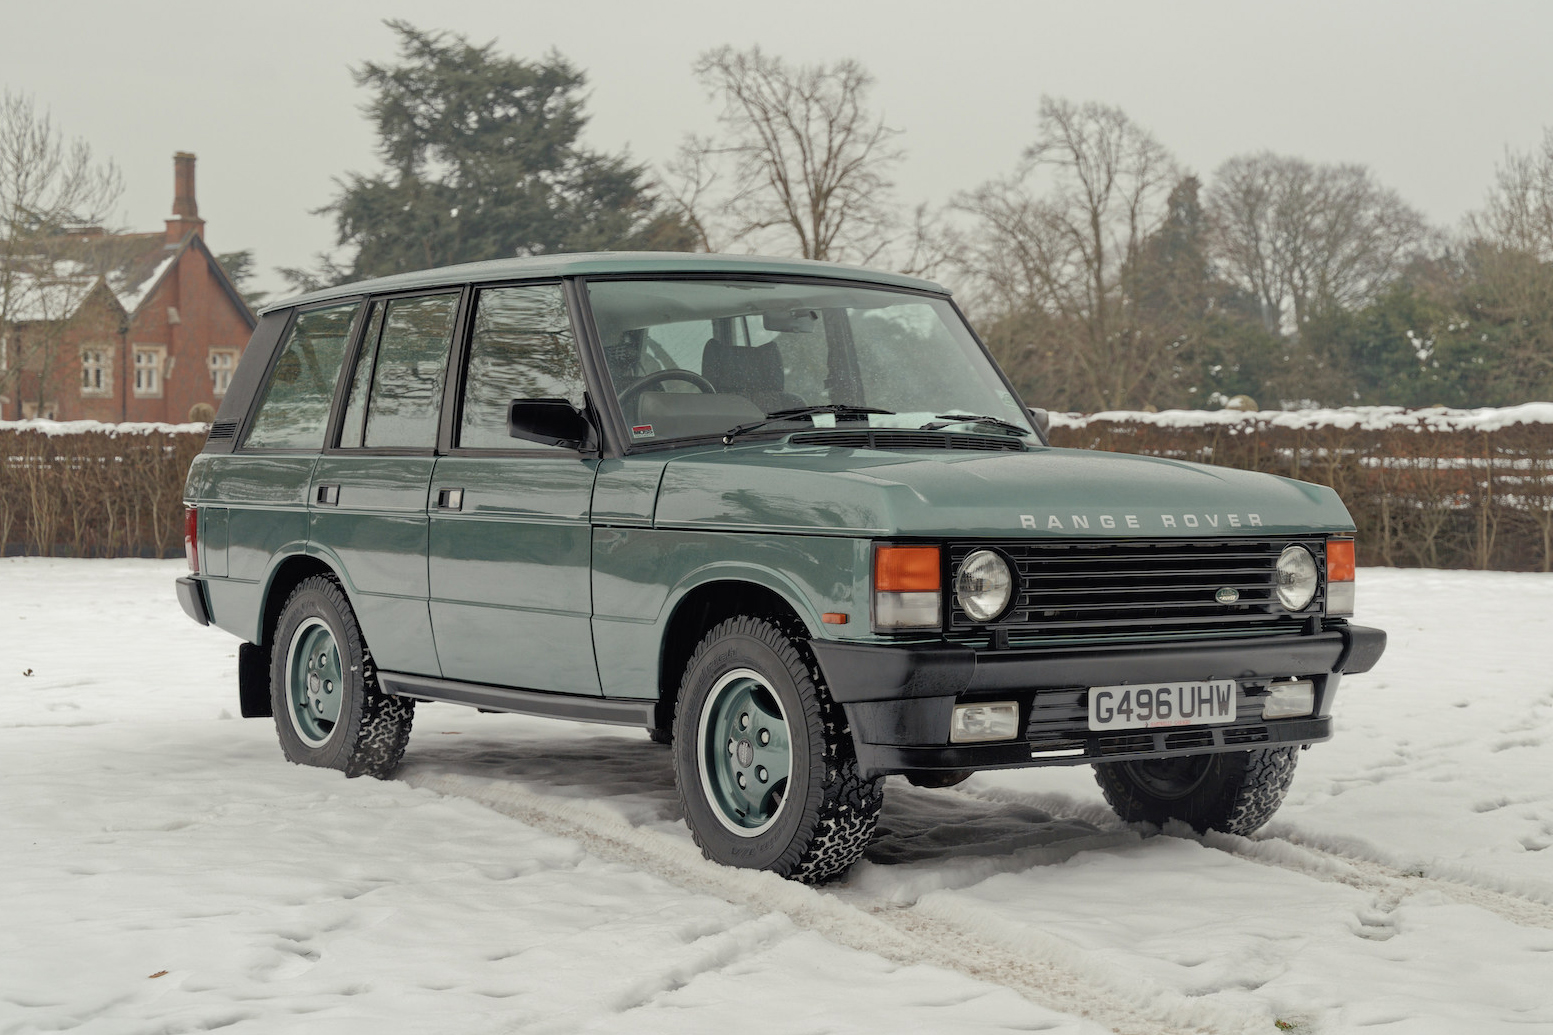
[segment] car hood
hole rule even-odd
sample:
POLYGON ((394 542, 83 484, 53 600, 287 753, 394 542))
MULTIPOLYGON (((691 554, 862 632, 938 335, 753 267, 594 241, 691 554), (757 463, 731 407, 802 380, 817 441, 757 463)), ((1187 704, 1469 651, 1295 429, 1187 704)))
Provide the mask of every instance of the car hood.
POLYGON ((1152 457, 1095 451, 1038 447, 1019 452, 850 448, 782 443, 745 445, 669 458, 660 482, 653 523, 659 527, 742 529, 878 536, 1077 537, 1188 537, 1352 531, 1354 523, 1336 493, 1329 488, 1270 475, 1152 457))

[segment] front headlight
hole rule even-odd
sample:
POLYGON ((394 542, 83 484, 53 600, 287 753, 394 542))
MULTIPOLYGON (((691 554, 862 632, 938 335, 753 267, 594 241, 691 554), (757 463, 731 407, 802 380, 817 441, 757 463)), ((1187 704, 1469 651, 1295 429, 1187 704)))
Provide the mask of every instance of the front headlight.
POLYGON ((1315 561, 1308 549, 1298 544, 1285 547, 1278 560, 1276 570, 1278 598, 1287 610, 1297 612, 1308 606, 1315 595, 1319 582, 1319 572, 1315 561))
POLYGON ((1007 607, 1013 592, 1013 578, 1007 563, 998 553, 988 550, 978 550, 967 556, 961 565, 955 579, 956 598, 968 617, 977 622, 988 622, 1002 614, 1007 607))

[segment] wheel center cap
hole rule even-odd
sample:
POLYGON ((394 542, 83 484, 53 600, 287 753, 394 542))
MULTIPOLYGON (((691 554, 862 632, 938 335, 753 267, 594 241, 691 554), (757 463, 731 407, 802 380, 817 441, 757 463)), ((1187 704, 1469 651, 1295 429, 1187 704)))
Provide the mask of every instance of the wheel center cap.
POLYGON ((747 739, 741 739, 736 746, 736 755, 738 763, 741 768, 747 767, 753 762, 754 750, 753 744, 747 739))

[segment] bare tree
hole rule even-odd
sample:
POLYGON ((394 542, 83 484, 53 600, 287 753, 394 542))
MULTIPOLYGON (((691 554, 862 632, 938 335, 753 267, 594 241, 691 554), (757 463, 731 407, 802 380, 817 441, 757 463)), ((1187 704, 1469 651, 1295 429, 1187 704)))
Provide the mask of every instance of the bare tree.
POLYGON ((1484 211, 1469 218, 1468 225, 1470 235, 1500 247, 1522 251, 1543 262, 1553 262, 1553 126, 1545 130, 1540 149, 1525 153, 1507 153, 1505 160, 1497 169, 1495 183, 1490 192, 1484 211))
POLYGON ((688 139, 670 170, 668 193, 707 249, 743 246, 795 252, 810 259, 869 262, 881 257, 901 230, 889 200, 891 171, 904 154, 892 144, 898 132, 869 110, 867 102, 873 79, 860 64, 847 58, 832 65, 794 66, 755 47, 741 52, 725 46, 702 55, 693 70, 711 95, 722 102, 717 137, 688 139))
POLYGON ((1129 280, 1144 241, 1164 220, 1166 197, 1176 178, 1176 165, 1166 149, 1116 107, 1046 97, 1041 100, 1038 136, 1015 175, 992 182, 956 199, 955 207, 971 217, 973 225, 962 237, 957 262, 975 284, 982 306, 1035 334, 1027 340, 1005 342, 1000 358, 1015 369, 1035 364, 1062 381, 1068 401, 1084 408, 1105 409, 1145 403, 1151 381, 1159 375, 1170 343, 1150 336, 1138 325, 1129 280))
POLYGON ((1212 253, 1222 273, 1259 302, 1265 330, 1297 334, 1306 321, 1324 307, 1352 308, 1365 304, 1396 279, 1410 260, 1420 255, 1431 235, 1423 217, 1395 192, 1376 183, 1366 168, 1356 165, 1318 165, 1302 159, 1267 152, 1230 159, 1219 168, 1206 200, 1213 228, 1212 253))
POLYGON ((112 163, 98 163, 84 141, 63 139, 47 112, 39 112, 30 96, 0 92, 0 393, 8 393, 28 370, 37 374, 40 393, 49 382, 65 323, 99 281, 98 271, 82 259, 82 230, 97 227, 109 214, 122 190, 119 173, 112 163))

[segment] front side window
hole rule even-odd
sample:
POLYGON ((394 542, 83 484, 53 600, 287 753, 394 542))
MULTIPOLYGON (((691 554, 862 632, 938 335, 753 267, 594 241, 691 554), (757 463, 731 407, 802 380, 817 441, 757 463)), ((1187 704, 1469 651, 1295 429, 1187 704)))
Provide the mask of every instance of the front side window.
POLYGON ((244 443, 249 447, 321 449, 333 395, 352 325, 361 304, 353 302, 300 313, 295 319, 272 370, 252 426, 244 443))
POLYGON ((81 354, 82 386, 82 395, 89 397, 104 397, 112 394, 111 365, 111 351, 98 347, 86 347, 81 354))
POLYGON ((515 399, 564 398, 580 408, 583 404, 584 382, 562 288, 554 283, 483 290, 478 296, 462 400, 458 445, 464 448, 556 448, 510 438, 507 423, 508 404, 515 399))
POLYGON ((162 378, 165 349, 161 347, 136 346, 133 351, 134 380, 133 385, 134 395, 138 397, 160 397, 162 393, 162 378))
POLYGON ((842 419, 859 426, 985 433, 998 425, 946 420, 957 415, 995 418, 1014 427, 999 429, 1006 434, 1034 435, 1027 417, 948 300, 881 288, 800 282, 681 279, 591 281, 586 288, 614 389, 634 443, 720 435, 736 425, 761 420, 776 412, 809 407, 866 407, 888 411, 851 420, 826 414, 780 421, 771 430, 781 433, 842 419))

